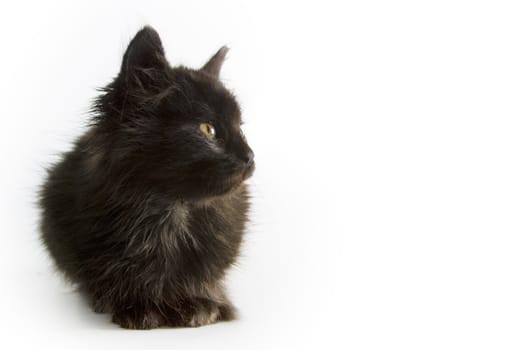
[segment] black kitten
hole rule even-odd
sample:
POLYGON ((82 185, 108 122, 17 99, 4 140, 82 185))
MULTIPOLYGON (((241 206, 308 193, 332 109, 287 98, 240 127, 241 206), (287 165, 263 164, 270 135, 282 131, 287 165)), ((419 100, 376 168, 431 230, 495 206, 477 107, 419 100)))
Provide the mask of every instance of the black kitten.
POLYGON ((43 242, 54 259, 58 268, 88 296, 96 312, 110 312, 114 322, 125 328, 146 329, 163 326, 199 326, 235 317, 235 310, 225 294, 222 282, 225 272, 235 261, 247 219, 248 195, 244 182, 254 171, 253 154, 242 133, 240 111, 233 95, 217 79, 228 48, 223 47, 199 70, 170 66, 165 57, 159 36, 154 29, 145 26, 132 40, 124 55, 120 73, 97 100, 94 107, 94 117, 88 131, 76 143, 74 149, 49 171, 49 176, 41 192, 43 242))

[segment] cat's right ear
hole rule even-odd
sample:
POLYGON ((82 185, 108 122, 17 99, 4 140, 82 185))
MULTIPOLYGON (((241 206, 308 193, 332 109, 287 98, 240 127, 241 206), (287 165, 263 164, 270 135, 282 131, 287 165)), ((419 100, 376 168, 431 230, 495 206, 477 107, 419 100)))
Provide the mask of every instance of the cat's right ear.
POLYGON ((120 73, 120 77, 128 80, 138 71, 143 71, 151 69, 160 70, 164 70, 170 67, 165 57, 164 50, 158 33, 151 26, 146 26, 137 33, 130 43, 124 55, 120 73))

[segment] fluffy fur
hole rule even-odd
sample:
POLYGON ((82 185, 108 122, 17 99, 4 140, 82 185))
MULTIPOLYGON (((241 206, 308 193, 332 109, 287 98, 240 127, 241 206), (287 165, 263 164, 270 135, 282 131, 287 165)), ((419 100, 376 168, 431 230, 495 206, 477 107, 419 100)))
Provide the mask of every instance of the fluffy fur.
POLYGON ((248 191, 244 182, 254 171, 253 154, 240 129, 241 113, 235 98, 219 81, 219 74, 227 49, 222 47, 201 69, 195 70, 182 67, 171 67, 165 57, 159 36, 152 28, 146 27, 137 33, 124 54, 120 73, 102 92, 95 104, 89 129, 50 171, 40 194, 42 213, 41 228, 43 241, 58 268, 88 296, 96 312, 110 312, 114 322, 125 328, 146 329, 164 326, 182 327, 197 326, 234 318, 235 310, 225 293, 222 282, 226 270, 233 264, 238 253, 247 219, 248 191), (206 137, 199 128, 201 122, 215 126, 216 139, 206 137))

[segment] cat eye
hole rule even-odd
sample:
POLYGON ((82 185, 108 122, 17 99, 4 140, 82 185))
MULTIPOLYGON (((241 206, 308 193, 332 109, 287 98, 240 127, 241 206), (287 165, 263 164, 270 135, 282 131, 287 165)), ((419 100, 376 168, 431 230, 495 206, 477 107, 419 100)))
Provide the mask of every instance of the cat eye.
POLYGON ((214 139, 216 135, 216 133, 215 129, 211 124, 207 123, 203 123, 201 124, 200 125, 200 129, 203 134, 210 139, 214 139))

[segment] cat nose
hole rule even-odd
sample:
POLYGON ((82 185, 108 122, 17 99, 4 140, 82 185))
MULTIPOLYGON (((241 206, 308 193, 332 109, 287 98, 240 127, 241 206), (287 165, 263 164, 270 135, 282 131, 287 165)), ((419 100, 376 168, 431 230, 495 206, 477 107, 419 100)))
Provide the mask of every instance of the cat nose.
POLYGON ((254 160, 254 154, 250 149, 242 158, 242 159, 246 164, 246 166, 251 166, 253 164, 254 160))

